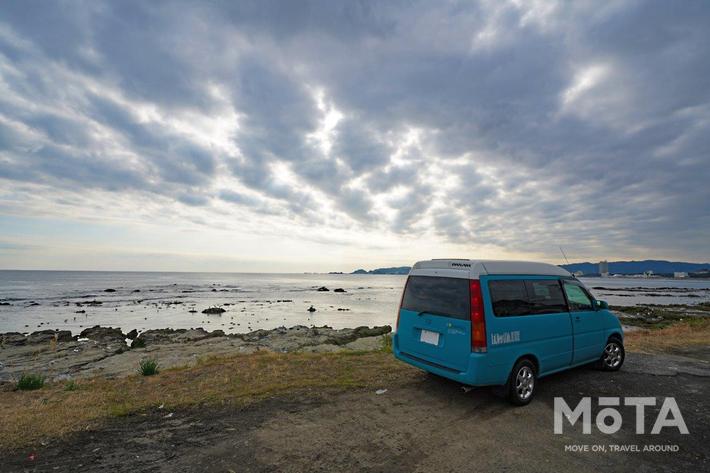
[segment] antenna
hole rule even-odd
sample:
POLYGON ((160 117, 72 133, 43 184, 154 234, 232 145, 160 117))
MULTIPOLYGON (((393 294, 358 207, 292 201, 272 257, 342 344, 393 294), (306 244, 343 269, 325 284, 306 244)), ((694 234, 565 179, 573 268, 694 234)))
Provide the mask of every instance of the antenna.
POLYGON ((568 265, 570 264, 568 260, 566 255, 561 246, 559 248, 565 260, 568 265))

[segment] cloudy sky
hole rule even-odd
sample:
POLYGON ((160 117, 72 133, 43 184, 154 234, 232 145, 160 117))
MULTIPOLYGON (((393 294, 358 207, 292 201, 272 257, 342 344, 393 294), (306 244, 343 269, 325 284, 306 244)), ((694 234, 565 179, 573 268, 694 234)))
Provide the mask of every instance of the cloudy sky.
POLYGON ((474 2, 238 1, 180 2, 16 1, 0 5, 0 268, 262 271, 323 271, 405 264, 434 257, 529 258, 561 263, 560 245, 572 260, 668 258, 704 262, 710 258, 710 4, 705 1, 474 2))

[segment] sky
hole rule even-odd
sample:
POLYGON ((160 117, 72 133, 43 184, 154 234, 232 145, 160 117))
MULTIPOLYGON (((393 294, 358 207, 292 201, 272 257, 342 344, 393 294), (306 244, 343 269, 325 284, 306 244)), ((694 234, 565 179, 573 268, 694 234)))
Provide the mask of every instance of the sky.
POLYGON ((336 271, 410 264, 417 260, 446 257, 538 260, 563 264, 560 246, 572 262, 651 258, 707 262, 710 258, 710 3, 704 1, 483 1, 479 2, 369 1, 24 1, 10 0, 0 5, 0 268, 281 272, 336 271))

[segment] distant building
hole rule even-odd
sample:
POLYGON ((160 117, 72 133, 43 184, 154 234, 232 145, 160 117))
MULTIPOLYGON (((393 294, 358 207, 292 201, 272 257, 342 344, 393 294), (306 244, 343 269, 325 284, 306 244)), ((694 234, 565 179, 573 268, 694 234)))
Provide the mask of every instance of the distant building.
POLYGON ((654 277, 654 271, 650 270, 646 271, 644 271, 643 276, 643 277, 647 278, 651 278, 654 277))
POLYGON ((609 275, 608 260, 604 260, 599 263, 599 272, 602 277, 608 277, 609 275))
POLYGON ((580 277, 584 275, 584 273, 580 270, 577 271, 572 274, 576 277, 580 277))
POLYGON ((686 272, 674 272, 674 278, 686 278, 688 277, 688 273, 686 272))

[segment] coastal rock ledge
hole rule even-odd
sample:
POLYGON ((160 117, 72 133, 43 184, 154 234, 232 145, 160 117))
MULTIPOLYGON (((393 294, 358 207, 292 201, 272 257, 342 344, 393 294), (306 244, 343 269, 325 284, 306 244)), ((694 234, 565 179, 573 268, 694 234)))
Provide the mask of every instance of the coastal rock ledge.
POLYGON ((12 332, 0 334, 0 383, 13 383, 24 373, 35 373, 44 375, 50 380, 59 380, 98 376, 114 377, 135 374, 140 359, 153 358, 164 368, 192 365, 202 358, 260 351, 287 352, 303 351, 320 352, 375 350, 382 348, 384 336, 391 332, 391 326, 334 329, 328 326, 310 327, 299 325, 290 328, 282 327, 269 330, 258 330, 241 334, 225 334, 222 330, 208 331, 202 328, 186 329, 161 329, 147 330, 138 334, 132 330, 128 336, 118 328, 96 326, 86 329, 78 336, 74 336, 68 331, 44 330, 27 334, 12 332), (133 337, 132 348, 125 341, 133 337))

